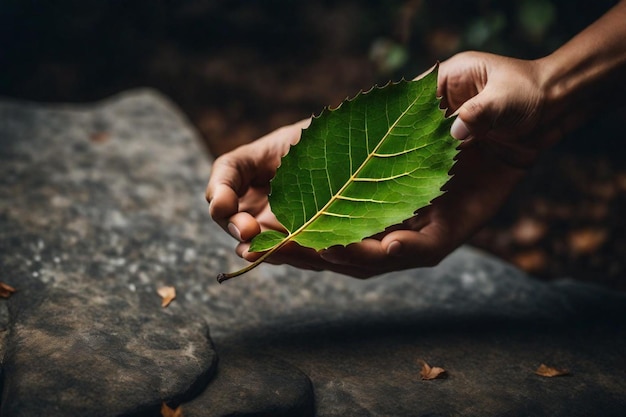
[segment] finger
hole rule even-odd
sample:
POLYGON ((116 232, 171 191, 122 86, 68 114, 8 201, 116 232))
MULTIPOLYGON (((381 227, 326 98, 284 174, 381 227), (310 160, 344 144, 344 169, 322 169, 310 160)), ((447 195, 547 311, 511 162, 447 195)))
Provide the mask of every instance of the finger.
POLYGON ((210 203, 214 200, 219 187, 224 185, 236 191, 240 190, 242 183, 242 173, 240 172, 241 158, 242 157, 232 156, 239 151, 237 149, 229 154, 222 155, 214 161, 206 191, 206 200, 210 203))
POLYGON ((239 212, 230 217, 227 226, 228 232, 236 239, 241 242, 248 241, 261 232, 261 227, 255 218, 250 214, 246 212, 239 212))
MULTIPOLYGON (((317 271, 325 270, 334 272, 356 278, 367 278, 387 272, 371 266, 358 265, 356 266, 350 265, 340 265, 329 262, 321 258, 318 252, 310 248, 306 248, 291 242, 265 260, 266 263, 277 265, 286 264, 301 269, 317 271)), ((252 253, 248 252, 249 246, 246 242, 236 248, 237 253, 246 260, 253 262, 260 257, 263 253, 252 253)))
POLYGON ((388 229, 388 232, 392 232, 396 230, 407 230, 419 231, 429 223, 432 210, 432 204, 430 204, 417 210, 416 214, 402 223, 403 227, 399 227, 395 229, 388 229))
MULTIPOLYGON (((293 124, 297 129, 305 129, 309 127, 312 121, 312 118, 308 117, 310 118, 303 119, 293 124)), ((299 133, 296 135, 294 135, 293 141, 295 141, 295 143, 291 143, 295 145, 300 138, 300 134, 299 133)))
POLYGON ((381 245, 379 240, 368 238, 356 243, 345 246, 335 246, 320 252, 321 259, 336 265, 348 265, 352 266, 373 265, 379 266, 381 261, 387 257, 385 250, 381 245))
POLYGON ((251 166, 245 160, 245 156, 237 156, 238 149, 230 154, 223 155, 215 160, 206 190, 206 199, 209 203, 209 212, 213 219, 223 227, 227 226, 224 221, 239 210, 238 203, 239 197, 243 190, 247 185, 244 186, 244 176, 242 172, 242 166, 251 166))
POLYGON ((328 269, 328 264, 320 258, 319 254, 313 249, 300 246, 292 242, 290 242, 278 251, 267 258, 266 262, 275 265, 281 265, 286 264, 301 269, 313 270, 318 271, 328 269))
POLYGON ((451 243, 438 234, 432 234, 407 230, 393 232, 387 235, 381 242, 381 246, 388 256, 387 262, 394 264, 401 268, 424 267, 437 265, 450 251, 451 243))
POLYGON ((471 136, 478 137, 483 137, 494 125, 499 116, 502 112, 497 103, 504 102, 496 97, 486 87, 484 90, 464 103, 458 110, 458 116, 453 123, 450 134, 457 139, 462 140, 466 139, 471 136))
POLYGON ((365 239, 361 242, 343 247, 338 246, 330 248, 320 253, 321 258, 337 266, 351 267, 355 270, 374 272, 383 272, 416 267, 433 266, 439 263, 455 246, 447 240, 445 234, 435 233, 428 226, 424 229, 429 233, 424 233, 411 230, 399 230, 390 232, 380 241, 373 239, 365 239))
MULTIPOLYGON (((284 247, 276 253, 265 259, 263 262, 274 265, 280 265, 287 264, 299 269, 311 270, 316 271, 321 271, 327 269, 328 265, 320 259, 316 252, 310 249, 299 247, 299 251, 284 247)), ((242 258, 250 262, 254 262, 263 255, 263 252, 249 252, 250 243, 246 242, 238 244, 234 251, 242 258)), ((289 244, 285 246, 298 246, 294 244, 289 244)))
POLYGON ((207 199, 209 202, 209 212, 214 221, 224 228, 226 227, 227 219, 238 211, 238 196, 233 188, 225 184, 221 183, 222 184, 213 184, 210 191, 207 188, 207 199))
POLYGON ((458 140, 464 140, 469 138, 470 134, 470 130, 468 125, 459 117, 457 117, 452 124, 450 131, 452 137, 458 140))

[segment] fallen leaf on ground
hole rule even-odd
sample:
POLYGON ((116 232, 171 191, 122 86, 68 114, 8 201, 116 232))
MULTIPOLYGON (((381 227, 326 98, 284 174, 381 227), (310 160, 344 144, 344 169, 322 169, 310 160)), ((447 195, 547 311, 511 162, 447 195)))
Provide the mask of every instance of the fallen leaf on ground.
POLYGON ((170 408, 164 401, 161 408, 161 413, 162 417, 183 417, 182 409, 181 405, 175 409, 170 408))
POLYGON ((167 307, 176 297, 176 291, 174 287, 170 286, 166 286, 158 288, 157 292, 162 298, 162 307, 167 307))
POLYGON ((548 366, 544 364, 541 364, 534 373, 538 375, 545 377, 553 377, 570 375, 569 371, 566 369, 559 369, 548 366))
POLYGON ((9 298, 15 291, 16 293, 16 289, 9 285, 5 283, 0 281, 0 297, 3 298, 9 298))
POLYGON ((424 361, 418 361, 422 364, 422 368, 420 374, 422 380, 431 380, 436 379, 442 377, 446 373, 445 369, 438 367, 432 367, 424 361))
POLYGON ((98 143, 102 143, 108 141, 110 138, 110 134, 107 132, 96 132, 90 135, 90 140, 93 142, 98 143))

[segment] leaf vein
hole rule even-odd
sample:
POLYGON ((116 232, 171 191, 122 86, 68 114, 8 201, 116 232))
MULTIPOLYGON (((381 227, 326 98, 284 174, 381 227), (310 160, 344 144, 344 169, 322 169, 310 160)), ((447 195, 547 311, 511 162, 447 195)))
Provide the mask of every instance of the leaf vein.
MULTIPOLYGON (((370 179, 357 178, 358 173, 364 168, 376 152, 390 135, 393 129, 399 122, 419 100, 422 96, 423 91, 416 95, 416 96, 407 107, 396 119, 393 124, 388 127, 387 131, 379 141, 372 151, 369 150, 369 136, 367 126, 367 115, 368 105, 365 106, 365 116, 364 120, 365 124, 365 132, 368 155, 357 169, 356 171, 345 183, 328 201, 321 210, 320 210, 296 230, 289 234, 288 239, 292 239, 303 231, 320 216, 327 213, 326 210, 345 190, 352 182, 359 181, 370 181, 370 179)), ((411 172, 391 177, 390 180, 409 175, 411 172)), ((371 179, 371 181, 384 181, 384 179, 371 179)))
POLYGON ((357 217, 349 215, 337 213, 326 211, 322 211, 321 210, 320 215, 324 215, 333 217, 350 218, 355 218, 357 217))
POLYGON ((343 200, 355 202, 367 202, 371 203, 390 204, 395 204, 399 203, 397 201, 393 201, 379 200, 368 198, 361 198, 351 197, 343 195, 336 196, 338 200, 343 200))
POLYGON ((428 143, 423 145, 407 149, 394 153, 380 153, 376 152, 372 153, 372 157, 385 158, 391 158, 408 154, 412 152, 414 152, 432 145, 431 143, 428 143))

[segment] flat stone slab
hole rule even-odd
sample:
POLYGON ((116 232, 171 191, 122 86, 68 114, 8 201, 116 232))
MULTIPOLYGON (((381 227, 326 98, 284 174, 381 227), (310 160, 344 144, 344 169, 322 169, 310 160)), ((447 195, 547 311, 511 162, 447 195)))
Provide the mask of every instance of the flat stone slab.
POLYGON ((154 415, 164 401, 178 404, 193 397, 205 387, 215 370, 217 358, 208 335, 208 325, 177 309, 166 311, 148 293, 119 294, 98 286, 82 287, 74 286, 68 291, 52 286, 32 284, 14 295, 9 306, 12 319, 3 365, 5 385, 1 415, 14 416, 67 416, 154 415))
POLYGON ((0 103, 0 278, 19 290, 1 308, 9 308, 3 348, 3 391, 0 415, 7 416, 78 416, 155 415, 164 401, 176 405, 197 395, 206 386, 216 369, 217 359, 206 320, 185 304, 184 297, 164 310, 156 289, 171 282, 176 274, 183 275, 195 253, 185 230, 188 225, 171 221, 191 203, 190 177, 201 164, 189 162, 188 144, 194 145, 195 136, 175 109, 150 92, 139 92, 91 106, 44 106, 9 103, 0 103))
POLYGON ((283 266, 264 266, 219 286, 215 275, 244 265, 232 252, 235 242, 210 221, 203 195, 211 164, 201 151, 196 135, 174 107, 153 91, 134 91, 94 105, 48 106, 8 102, 0 103, 0 279, 18 288, 1 315, 4 342, 2 415, 66 415, 154 415, 161 400, 182 407, 185 415, 238 416, 280 415, 289 416, 589 416, 622 416, 626 405, 626 295, 567 280, 548 283, 537 281, 508 265, 473 249, 461 248, 436 268, 406 271, 362 281, 329 273, 306 272, 283 266), (420 379, 421 360, 446 369, 447 378, 425 381, 420 379), (571 371, 568 377, 546 378, 533 374, 541 363, 571 371), (164 285, 176 286, 177 299, 164 310, 155 290, 164 285), (88 369, 103 369, 105 382, 93 377, 88 369))
POLYGON ((260 354, 253 347, 250 351, 220 352, 220 365, 217 375, 204 392, 190 402, 183 405, 184 417, 213 417, 236 416, 275 417, 313 417, 315 413, 314 395, 310 380, 304 373, 288 363, 277 358, 260 354))
POLYGON ((266 267, 255 277, 241 277, 223 284, 226 289, 219 289, 222 301, 239 300, 229 306, 215 303, 213 333, 217 345, 253 346, 256 351, 278 356, 295 365, 311 377, 315 390, 317 411, 320 416, 572 416, 594 415, 601 409, 603 416, 620 416, 626 408, 626 296, 599 288, 570 281, 547 283, 534 280, 510 266, 475 250, 463 247, 436 268, 401 272, 366 281, 360 281, 325 273, 313 274, 282 267, 266 267), (446 369, 447 378, 428 381, 420 379, 421 360, 446 369), (533 373, 543 363, 558 368, 568 368, 571 376, 547 379, 533 373))

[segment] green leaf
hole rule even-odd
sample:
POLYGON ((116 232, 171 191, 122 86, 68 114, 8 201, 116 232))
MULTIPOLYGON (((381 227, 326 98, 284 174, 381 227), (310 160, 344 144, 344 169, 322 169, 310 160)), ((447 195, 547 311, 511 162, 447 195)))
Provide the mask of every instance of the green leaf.
POLYGON ((301 140, 284 156, 271 184, 270 205, 273 213, 287 231, 287 235, 274 231, 263 232, 252 240, 250 251, 258 252, 267 251, 259 260, 240 271, 218 276, 219 282, 238 275, 251 269, 285 244, 292 241, 304 246, 319 250, 336 245, 347 245, 378 233, 413 216, 416 210, 427 205, 442 193, 441 188, 449 179, 449 171, 454 163, 458 142, 449 135, 452 119, 446 119, 436 96, 437 67, 419 81, 405 81, 370 90, 342 103, 339 108, 326 110, 302 132, 301 140))
POLYGON ((271 249, 273 247, 281 243, 287 236, 286 234, 277 231, 269 230, 261 233, 254 238, 249 250, 252 252, 260 252, 271 249))

